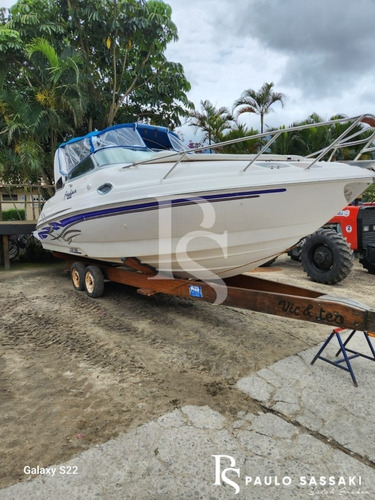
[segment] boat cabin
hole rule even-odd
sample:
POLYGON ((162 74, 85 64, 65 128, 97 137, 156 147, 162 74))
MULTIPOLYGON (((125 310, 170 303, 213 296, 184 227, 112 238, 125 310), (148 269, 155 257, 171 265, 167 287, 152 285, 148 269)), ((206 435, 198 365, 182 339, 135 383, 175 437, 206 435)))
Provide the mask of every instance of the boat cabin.
POLYGON ((55 154, 54 171, 56 189, 62 188, 66 180, 78 177, 98 167, 102 167, 107 165, 132 163, 148 159, 157 151, 170 150, 176 152, 186 151, 186 148, 177 134, 164 127, 155 126, 138 123, 116 125, 103 130, 90 133, 82 137, 74 138, 67 142, 60 145, 55 154))

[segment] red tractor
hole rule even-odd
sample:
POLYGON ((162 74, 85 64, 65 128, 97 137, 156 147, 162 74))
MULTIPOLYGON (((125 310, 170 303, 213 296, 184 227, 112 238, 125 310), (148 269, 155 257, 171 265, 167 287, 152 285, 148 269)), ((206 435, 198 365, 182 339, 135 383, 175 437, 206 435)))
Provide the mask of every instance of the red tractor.
POLYGON ((335 284, 347 277, 352 268, 354 256, 358 256, 360 262, 371 274, 375 274, 375 203, 355 203, 344 208, 323 227, 316 232, 300 241, 289 253, 292 259, 301 260, 305 272, 315 281, 328 284, 335 284))

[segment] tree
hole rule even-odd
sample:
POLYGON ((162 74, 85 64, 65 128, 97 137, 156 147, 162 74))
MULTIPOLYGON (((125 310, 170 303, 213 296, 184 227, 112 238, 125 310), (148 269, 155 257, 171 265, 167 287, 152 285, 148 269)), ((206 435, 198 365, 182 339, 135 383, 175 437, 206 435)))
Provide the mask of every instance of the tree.
MULTIPOLYGON (((191 89, 181 65, 167 60, 164 53, 168 43, 177 39, 177 29, 171 19, 171 7, 166 3, 156 0, 87 0, 83 2, 76 0, 19 0, 11 9, 6 28, 17 34, 22 45, 30 44, 39 37, 48 41, 58 54, 63 55, 67 49, 74 52, 82 59, 81 80, 88 103, 81 133, 110 126, 116 121, 141 119, 173 128, 181 124, 180 116, 187 116, 193 105, 188 99, 186 93, 191 89)), ((13 61, 13 67, 19 68, 23 65, 22 50, 13 61)))
POLYGON ((234 120, 226 107, 221 107, 217 109, 215 107, 209 100, 200 101, 201 111, 195 110, 190 113, 190 125, 202 130, 204 134, 204 140, 207 140, 210 146, 213 142, 221 142, 223 139, 223 135, 224 131, 229 130, 231 126, 231 121, 234 120))
MULTIPOLYGON (((305 120, 291 124, 288 128, 308 125, 312 126, 303 129, 281 134, 271 146, 271 151, 276 154, 293 154, 306 156, 316 152, 321 151, 344 133, 354 123, 351 121, 339 123, 340 122, 325 126, 313 126, 324 121, 322 117, 315 113, 313 113, 305 120)), ((354 159, 363 145, 354 144, 334 150, 333 160, 347 160, 354 159)), ((352 140, 369 138, 372 132, 364 129, 360 123, 349 132, 350 136, 355 135, 352 140)), ((330 121, 334 120, 345 119, 344 115, 337 115, 330 118, 330 121)), ((328 159, 333 151, 331 149, 326 155, 324 159, 328 159)), ((366 157, 362 157, 362 159, 371 159, 371 154, 366 157)), ((284 125, 281 129, 285 128, 284 125)))
POLYGON ((72 51, 65 51, 64 57, 59 57, 50 43, 43 39, 36 39, 26 47, 26 52, 30 62, 35 63, 27 72, 27 78, 35 99, 40 105, 42 109, 41 117, 51 142, 51 150, 55 150, 58 144, 58 138, 62 138, 66 132, 72 132, 73 128, 77 128, 81 125, 86 108, 86 99, 82 93, 83 89, 80 80, 82 62, 77 54, 73 54, 72 51))
MULTIPOLYGON (((320 116, 313 112, 307 119, 300 122, 293 122, 288 128, 306 125, 311 125, 311 127, 305 129, 284 133, 279 136, 271 146, 272 153, 279 154, 292 154, 305 156, 317 151, 328 145, 331 142, 329 128, 323 127, 313 127, 314 123, 319 123, 324 121, 320 116)), ((284 125, 281 129, 287 128, 284 125)))
POLYGON ((244 91, 239 99, 234 103, 234 108, 239 108, 237 115, 245 113, 254 113, 260 115, 261 125, 261 133, 263 133, 264 127, 264 115, 269 113, 271 106, 278 101, 283 106, 284 104, 285 96, 282 92, 273 92, 274 82, 270 83, 264 83, 258 92, 257 90, 249 89, 244 91))
POLYGON ((78 58, 66 56, 61 59, 56 53, 52 46, 45 39, 36 39, 33 43, 24 47, 24 62, 22 70, 18 74, 17 83, 14 88, 4 84, 0 92, 0 110, 3 119, 1 133, 2 141, 0 147, 0 164, 5 165, 2 170, 3 177, 22 183, 30 180, 37 182, 38 176, 42 176, 46 184, 52 184, 52 173, 53 155, 58 143, 63 141, 65 134, 72 134, 74 127, 80 125, 84 111, 84 101, 80 92, 78 58))
POLYGON ((163 2, 152 0, 85 0, 19 0, 10 10, 8 18, 2 17, 0 30, 0 170, 8 172, 11 164, 16 177, 30 175, 40 169, 39 174, 52 173, 51 157, 58 143, 67 140, 73 135, 82 135, 94 129, 100 129, 117 122, 141 120, 174 128, 179 125, 181 116, 187 116, 192 105, 185 94, 190 88, 181 65, 167 60, 164 54, 167 44, 177 38, 177 29, 171 20, 171 7, 163 2), (19 155, 27 149, 28 157, 19 155))
POLYGON ((145 118, 172 127, 180 125, 179 115, 187 115, 187 111, 191 106, 185 93, 191 88, 184 75, 182 66, 168 61, 163 54, 169 42, 177 40, 177 29, 171 19, 171 7, 165 3, 155 0, 146 1, 142 0, 87 0, 83 3, 76 0, 67 0, 66 17, 68 19, 67 30, 76 49, 82 55, 86 69, 86 82, 89 95, 93 96, 89 107, 87 121, 89 130, 112 125, 121 115, 145 118))
MULTIPOLYGON (((253 154, 257 153, 261 144, 258 139, 244 141, 235 143, 219 148, 221 153, 246 154, 253 154)), ((225 135, 222 139, 224 141, 228 141, 238 139, 249 136, 258 134, 258 130, 252 128, 248 129, 245 125, 241 124, 234 120, 234 124, 232 127, 225 135)))

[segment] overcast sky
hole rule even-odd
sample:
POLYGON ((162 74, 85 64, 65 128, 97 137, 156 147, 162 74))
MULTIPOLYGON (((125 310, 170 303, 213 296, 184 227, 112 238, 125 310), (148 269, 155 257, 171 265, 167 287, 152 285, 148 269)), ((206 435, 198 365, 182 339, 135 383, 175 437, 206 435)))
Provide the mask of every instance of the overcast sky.
MULTIPOLYGON (((225 106, 230 108, 243 91, 250 88, 258 90, 264 82, 274 82, 276 91, 283 92, 286 96, 285 108, 276 103, 271 113, 266 116, 265 123, 269 126, 287 125, 305 118, 315 111, 326 119, 337 113, 353 116, 363 113, 375 113, 375 59, 373 53, 375 46, 375 0, 166 0, 173 9, 172 18, 178 29, 179 41, 170 45, 167 51, 167 59, 182 63, 187 78, 193 86, 189 96, 198 109, 201 100, 209 100, 217 107, 225 106)), ((257 116, 242 115, 241 121, 259 129, 259 120, 257 116)), ((0 6, 9 6, 15 2, 9 0, 0 0, 0 6)))
MULTIPOLYGON (((274 82, 276 91, 283 92, 286 96, 285 108, 276 103, 272 112, 266 116, 265 123, 269 126, 288 125, 317 111, 325 120, 338 113, 352 116, 364 113, 375 113, 375 59, 372 51, 375 47, 375 0, 188 0, 166 0, 173 9, 172 18, 178 28, 179 41, 169 47, 167 53, 168 59, 182 63, 186 75, 192 86, 190 98, 198 108, 201 100, 209 99, 214 105, 231 107, 245 89, 259 89, 264 82, 274 82)), ((259 129, 259 117, 243 114, 240 120, 259 129)))

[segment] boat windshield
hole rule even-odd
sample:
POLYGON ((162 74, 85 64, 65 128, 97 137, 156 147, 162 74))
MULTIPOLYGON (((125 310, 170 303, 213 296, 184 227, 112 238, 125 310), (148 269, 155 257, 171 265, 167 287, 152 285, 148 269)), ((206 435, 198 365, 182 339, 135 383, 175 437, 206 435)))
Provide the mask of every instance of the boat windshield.
POLYGON ((137 150, 121 147, 113 147, 99 150, 94 153, 95 162, 99 167, 103 167, 108 165, 117 164, 126 164, 133 163, 150 159, 155 153, 152 151, 137 150))
POLYGON ((94 154, 96 162, 100 166, 116 163, 131 163, 148 159, 153 155, 155 151, 166 150, 181 152, 187 149, 177 135, 166 128, 136 123, 113 126, 101 131, 95 131, 83 137, 73 139, 59 146, 55 156, 55 179, 62 175, 69 176, 81 163, 94 154))

